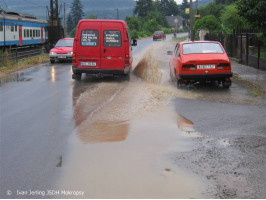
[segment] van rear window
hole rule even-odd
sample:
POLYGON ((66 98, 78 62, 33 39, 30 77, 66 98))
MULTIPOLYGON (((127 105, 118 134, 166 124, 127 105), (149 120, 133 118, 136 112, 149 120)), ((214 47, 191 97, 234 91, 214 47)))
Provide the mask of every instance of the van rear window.
POLYGON ((83 46, 87 46, 94 47, 98 46, 99 36, 98 30, 82 30, 81 37, 81 45, 83 46))
POLYGON ((105 30, 104 33, 104 46, 107 47, 120 47, 121 45, 121 32, 117 30, 105 30))

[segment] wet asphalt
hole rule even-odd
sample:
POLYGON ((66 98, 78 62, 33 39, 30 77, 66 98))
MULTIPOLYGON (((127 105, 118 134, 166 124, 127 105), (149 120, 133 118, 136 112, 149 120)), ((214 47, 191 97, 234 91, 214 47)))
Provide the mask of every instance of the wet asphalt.
POLYGON ((71 63, 42 64, 9 75, 1 80, 0 92, 1 96, 1 139, 0 198, 7 198, 202 198, 264 198, 266 189, 265 142, 266 119, 265 100, 249 95, 247 88, 237 82, 233 84, 230 90, 226 91, 217 85, 194 85, 177 90, 175 84, 169 80, 167 49, 172 51, 173 43, 155 42, 150 38, 138 41, 138 47, 133 47, 134 61, 136 66, 153 43, 152 50, 156 49, 155 55, 157 62, 147 63, 159 69, 151 72, 160 77, 156 83, 150 83, 147 77, 142 80, 132 75, 131 81, 127 82, 118 78, 97 79, 83 75, 82 81, 78 82, 71 79, 71 63))

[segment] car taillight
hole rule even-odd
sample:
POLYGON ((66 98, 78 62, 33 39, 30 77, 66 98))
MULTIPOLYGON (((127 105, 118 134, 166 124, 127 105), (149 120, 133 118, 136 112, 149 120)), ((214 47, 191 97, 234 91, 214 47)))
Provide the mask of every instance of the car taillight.
POLYGON ((130 64, 130 59, 129 54, 126 54, 125 57, 125 64, 130 64))
POLYGON ((220 70, 224 70, 222 69, 226 70, 230 70, 231 68, 230 63, 219 63, 217 68, 220 70))
POLYGON ((183 71, 194 71, 195 69, 195 65, 191 64, 189 65, 183 65, 182 68, 183 71))

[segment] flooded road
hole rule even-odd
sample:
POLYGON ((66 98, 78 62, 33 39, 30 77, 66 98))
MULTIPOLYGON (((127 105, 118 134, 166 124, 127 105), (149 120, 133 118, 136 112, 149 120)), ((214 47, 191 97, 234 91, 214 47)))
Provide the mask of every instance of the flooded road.
POLYGON ((248 89, 235 82, 228 91, 217 85, 196 85, 177 90, 175 83, 170 81, 169 75, 167 50, 172 50, 175 44, 168 40, 155 42, 150 38, 139 41, 137 48, 133 47, 134 61, 132 76, 130 82, 115 78, 108 77, 100 79, 84 75, 81 81, 71 81, 71 63, 61 63, 41 65, 10 75, 1 81, 1 197, 8 198, 150 198, 248 198, 256 197, 262 198, 265 183, 262 175, 249 169, 255 165, 259 172, 264 172, 265 145, 260 143, 259 149, 245 148, 244 154, 239 145, 246 144, 247 135, 255 135, 263 140, 265 131, 265 101, 247 94, 248 89), (246 163, 253 156, 252 165, 246 163))

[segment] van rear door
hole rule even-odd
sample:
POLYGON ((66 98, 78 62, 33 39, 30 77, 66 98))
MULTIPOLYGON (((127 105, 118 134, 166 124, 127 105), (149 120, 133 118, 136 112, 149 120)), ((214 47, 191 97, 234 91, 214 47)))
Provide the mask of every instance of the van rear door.
POLYGON ((101 66, 102 69, 124 69, 125 63, 125 53, 124 40, 125 35, 124 31, 125 31, 123 24, 120 22, 111 22, 113 23, 107 22, 102 22, 103 43, 102 49, 101 51, 102 55, 101 66))
POLYGON ((101 67, 101 38, 101 22, 82 22, 78 28, 79 32, 76 34, 78 34, 78 38, 80 38, 79 44, 77 44, 78 49, 77 47, 76 49, 78 57, 76 58, 77 64, 80 68, 91 68, 100 69, 101 67))

